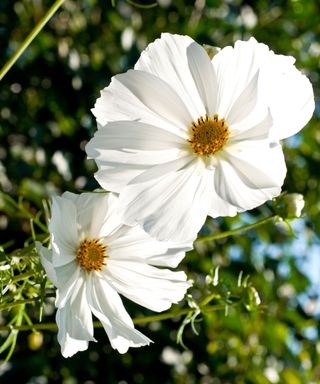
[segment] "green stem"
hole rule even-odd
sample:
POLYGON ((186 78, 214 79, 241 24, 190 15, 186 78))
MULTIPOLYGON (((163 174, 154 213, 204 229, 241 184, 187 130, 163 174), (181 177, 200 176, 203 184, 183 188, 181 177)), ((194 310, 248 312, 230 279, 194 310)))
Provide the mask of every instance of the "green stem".
MULTIPOLYGON (((27 272, 17 275, 13 277, 11 277, 1 282, 4 287, 5 285, 15 283, 22 280, 28 279, 30 277, 34 276, 35 272, 33 271, 31 272, 27 272)), ((1 304, 0 307, 1 309, 1 304)))
POLYGON ((175 318, 186 314, 192 310, 193 309, 187 308, 181 308, 183 309, 174 310, 171 312, 167 312, 160 314, 142 317, 134 318, 133 320, 134 324, 143 324, 155 321, 160 321, 175 318))
POLYGON ((267 217, 255 223, 247 225, 230 230, 223 232, 213 234, 201 237, 195 240, 195 243, 197 243, 209 241, 223 238, 237 234, 241 232, 253 229, 266 224, 275 220, 278 218, 278 215, 274 215, 267 217))
MULTIPOLYGON (((142 317, 138 317, 133 319, 134 324, 144 324, 156 321, 161 321, 176 318, 185 315, 195 309, 189 308, 180 308, 182 309, 177 309, 170 312, 166 312, 161 314, 154 315, 142 317)), ((16 326, 14 325, 0 326, 0 332, 3 331, 17 330, 19 331, 42 330, 57 330, 57 323, 39 323, 41 324, 23 325, 16 326)), ((224 309, 226 305, 216 304, 218 305, 207 306, 209 307, 203 306, 199 307, 205 311, 203 312, 210 312, 224 309)), ((95 328, 100 328, 104 325, 97 321, 93 323, 95 328)))
POLYGON ((40 297, 36 297, 36 298, 25 299, 21 300, 17 300, 13 303, 9 303, 3 304, 0 305, 0 311, 7 310, 13 307, 18 306, 24 304, 34 303, 36 301, 40 300, 40 297))
POLYGON ((126 0, 127 3, 131 5, 138 7, 136 8, 149 9, 155 7, 158 5, 157 2, 156 2, 149 4, 144 4, 136 3, 135 1, 131 0, 126 0))
POLYGON ((56 0, 55 2, 37 24, 29 34, 19 48, 12 57, 8 60, 0 71, 0 81, 2 79, 19 58, 31 43, 58 9, 64 2, 66 0, 56 0))
MULTIPOLYGON (((7 310, 20 305, 23 304, 29 304, 34 303, 38 301, 42 300, 42 297, 38 296, 37 297, 26 299, 19 300, 15 300, 14 302, 2 304, 0 306, 0 311, 7 310)), ((55 297, 55 293, 47 293, 46 296, 46 298, 51 297, 55 297)))
POLYGON ((221 296, 220 295, 216 293, 213 293, 209 295, 202 300, 199 305, 200 308, 205 307, 208 303, 214 299, 221 299, 221 296))
POLYGON ((26 218, 33 221, 33 223, 37 225, 42 231, 46 233, 48 232, 48 228, 35 216, 31 214, 28 210, 25 209, 23 205, 18 203, 11 197, 5 193, 1 191, 0 192, 6 202, 10 204, 15 208, 21 212, 24 216, 24 218, 26 218))

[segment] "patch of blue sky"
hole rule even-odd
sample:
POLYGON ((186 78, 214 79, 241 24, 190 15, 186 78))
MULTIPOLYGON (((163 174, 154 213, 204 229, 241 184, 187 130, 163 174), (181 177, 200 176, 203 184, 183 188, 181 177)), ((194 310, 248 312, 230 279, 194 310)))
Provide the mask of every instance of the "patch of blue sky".
POLYGON ((303 336, 309 340, 312 341, 316 341, 318 339, 319 333, 316 327, 314 326, 307 326, 309 327, 305 327, 302 331, 303 336))
MULTIPOLYGON (((306 228, 304 219, 299 219, 290 223, 295 234, 296 235, 283 244, 271 244, 258 242, 253 248, 252 260, 257 270, 263 270, 266 258, 279 260, 277 273, 284 278, 289 277, 290 271, 290 266, 288 262, 292 257, 299 271, 309 279, 310 283, 306 291, 297 297, 298 302, 307 313, 316 317, 320 316, 320 244, 319 239, 306 228)), ((237 250, 233 249, 233 256, 237 258, 237 250)))
POLYGON ((291 148, 299 148, 303 141, 302 135, 297 134, 290 137, 285 140, 285 146, 291 148))
POLYGON ((303 348, 302 343, 296 339, 296 338, 292 332, 289 332, 288 337, 287 335, 286 343, 288 348, 294 355, 298 355, 301 351, 303 348))
POLYGON ((228 255, 230 259, 230 260, 235 261, 239 261, 243 260, 243 252, 242 247, 241 247, 237 245, 231 245, 228 250, 228 255))

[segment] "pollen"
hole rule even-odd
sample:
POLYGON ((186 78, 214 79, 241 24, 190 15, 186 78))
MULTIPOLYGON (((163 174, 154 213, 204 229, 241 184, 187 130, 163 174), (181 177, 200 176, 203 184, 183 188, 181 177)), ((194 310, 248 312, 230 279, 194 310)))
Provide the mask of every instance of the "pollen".
POLYGON ((229 130, 227 125, 224 119, 219 119, 217 114, 214 114, 213 118, 209 117, 206 113, 206 116, 198 118, 197 122, 192 122, 190 129, 190 138, 187 140, 190 144, 195 154, 201 156, 209 156, 214 154, 223 148, 227 141, 229 136, 229 130))
POLYGON ((101 244, 100 240, 96 239, 88 240, 89 239, 84 239, 77 250, 76 254, 76 258, 80 266, 84 269, 89 272, 96 271, 101 271, 104 265, 106 265, 105 261, 107 257, 106 252, 107 246, 101 244))

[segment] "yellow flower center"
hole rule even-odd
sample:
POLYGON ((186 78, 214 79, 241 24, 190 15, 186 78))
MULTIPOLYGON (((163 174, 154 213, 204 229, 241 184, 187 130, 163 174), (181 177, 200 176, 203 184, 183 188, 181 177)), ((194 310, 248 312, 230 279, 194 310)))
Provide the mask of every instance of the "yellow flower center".
POLYGON ((82 268, 89 272, 96 271, 101 271, 105 264, 105 260, 107 256, 106 251, 107 247, 100 243, 98 239, 91 239, 93 240, 84 239, 77 250, 76 257, 79 264, 82 268))
POLYGON ((207 114, 204 119, 203 117, 198 118, 197 122, 192 122, 192 125, 190 129, 190 138, 187 140, 190 144, 192 148, 194 153, 201 156, 207 156, 212 155, 223 148, 227 141, 229 136, 229 130, 227 125, 224 119, 219 119, 217 113, 211 119, 207 114))

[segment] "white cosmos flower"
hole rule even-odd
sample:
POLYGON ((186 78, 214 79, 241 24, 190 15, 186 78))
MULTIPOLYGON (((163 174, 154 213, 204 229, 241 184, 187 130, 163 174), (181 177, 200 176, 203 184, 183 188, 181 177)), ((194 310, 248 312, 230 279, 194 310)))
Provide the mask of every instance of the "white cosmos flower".
POLYGON ((79 351, 87 349, 89 340, 94 342, 92 314, 100 320, 110 340, 112 347, 125 354, 129 347, 138 347, 149 344, 151 340, 135 329, 132 320, 124 308, 120 294, 145 307, 158 312, 168 309, 172 303, 176 303, 184 297, 186 291, 190 285, 184 272, 175 272, 163 267, 176 267, 184 256, 186 250, 191 248, 190 244, 161 243, 153 239, 138 226, 132 227, 121 224, 117 213, 118 199, 113 193, 86 193, 79 195, 66 192, 60 197, 53 197, 52 214, 49 226, 51 237, 52 251, 37 244, 42 263, 49 277, 57 288, 56 306, 57 310, 56 319, 58 327, 58 339, 64 357, 69 357, 79 351))
POLYGON ((122 219, 127 224, 139 223, 150 235, 162 240, 194 238, 208 215, 213 217, 228 216, 256 207, 279 194, 286 174, 286 168, 283 153, 279 141, 298 132, 309 120, 314 109, 314 100, 312 87, 308 79, 294 67, 294 58, 275 54, 265 45, 252 38, 248 41, 237 41, 233 47, 229 46, 222 49, 211 60, 203 48, 187 36, 164 34, 143 52, 134 69, 114 77, 109 86, 102 91, 93 111, 98 123, 98 130, 86 147, 89 157, 94 158, 98 166, 97 179, 103 188, 119 193, 122 219))

